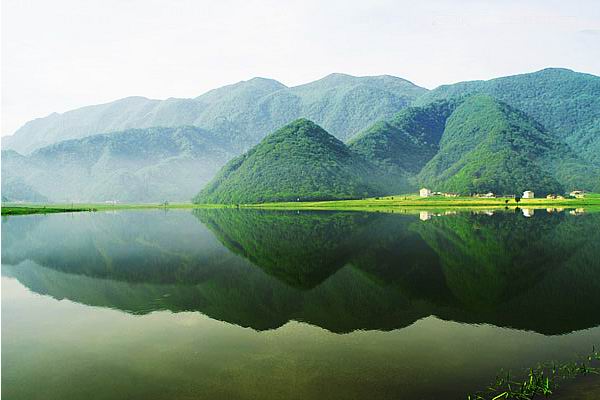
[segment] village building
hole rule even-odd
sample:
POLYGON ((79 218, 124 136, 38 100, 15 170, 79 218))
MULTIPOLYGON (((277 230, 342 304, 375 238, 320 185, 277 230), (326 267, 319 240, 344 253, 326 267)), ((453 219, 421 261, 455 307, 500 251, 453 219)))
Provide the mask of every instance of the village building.
POLYGON ((534 197, 534 192, 529 190, 525 191, 524 190, 522 198, 527 199, 533 199, 534 197))
POLYGON ((425 188, 421 188, 419 192, 421 198, 422 197, 430 197, 432 193, 430 189, 425 188))
POLYGON ((548 199, 556 199, 560 200, 564 199, 564 197, 560 195, 553 194, 549 194, 545 197, 548 199))
POLYGON ((568 193, 573 197, 580 198, 584 197, 585 193, 583 190, 575 190, 568 193))
POLYGON ((421 221, 426 221, 431 219, 433 214, 431 212, 427 211, 420 211, 419 217, 421 221))

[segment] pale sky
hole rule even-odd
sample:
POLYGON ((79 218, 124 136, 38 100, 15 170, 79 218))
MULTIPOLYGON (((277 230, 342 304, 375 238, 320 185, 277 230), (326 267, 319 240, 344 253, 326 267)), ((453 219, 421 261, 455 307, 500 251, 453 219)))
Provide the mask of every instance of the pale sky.
POLYGON ((464 80, 483 79, 537 70, 547 67, 561 67, 600 75, 600 3, 596 0, 541 0, 537 1, 517 0, 479 1, 472 0, 402 1, 303 0, 299 1, 271 0, 1 0, 1 135, 11 134, 28 120, 79 107, 136 95, 152 98, 195 97, 210 89, 258 76, 276 79, 289 86, 305 83, 335 72, 362 75, 391 74, 428 88, 464 80))

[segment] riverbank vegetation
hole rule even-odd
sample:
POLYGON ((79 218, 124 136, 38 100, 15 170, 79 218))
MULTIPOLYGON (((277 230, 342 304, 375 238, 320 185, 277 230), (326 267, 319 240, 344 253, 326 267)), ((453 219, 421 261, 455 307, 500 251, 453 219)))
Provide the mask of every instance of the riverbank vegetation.
POLYGON ((566 208, 600 209, 600 194, 588 194, 582 198, 548 199, 544 198, 536 199, 522 199, 518 202, 513 198, 441 197, 428 197, 424 198, 413 195, 402 195, 370 198, 357 200, 346 200, 303 202, 288 202, 245 204, 203 204, 181 203, 118 203, 114 204, 98 203, 72 204, 8 203, 2 204, 2 215, 17 215, 45 213, 95 211, 127 210, 136 209, 182 209, 205 208, 250 208, 292 210, 340 210, 363 211, 392 211, 400 208, 414 211, 427 210, 498 208, 543 208, 560 210, 566 208))
POLYGON ((272 209, 304 209, 341 210, 358 210, 387 209, 400 207, 428 209, 435 208, 478 208, 482 207, 491 208, 518 207, 545 208, 571 208, 600 207, 600 194, 589 194, 582 198, 549 199, 545 198, 533 199, 528 199, 502 198, 454 197, 449 198, 443 197, 419 197, 415 195, 404 195, 368 198, 369 199, 308 202, 286 202, 243 205, 245 207, 272 209))
POLYGON ((50 207, 35 205, 30 206, 7 206, 9 207, 2 206, 1 215, 17 215, 40 214, 58 213, 71 212, 84 212, 97 211, 97 209, 92 207, 50 207))
POLYGON ((592 352, 584 358, 578 361, 563 363, 557 363, 553 362, 542 364, 530 369, 520 377, 513 375, 510 371, 499 374, 494 383, 489 386, 486 390, 466 396, 468 400, 529 400, 548 397, 556 393, 559 387, 575 378, 580 378, 584 376, 597 375, 600 379, 600 352, 593 348, 592 352))

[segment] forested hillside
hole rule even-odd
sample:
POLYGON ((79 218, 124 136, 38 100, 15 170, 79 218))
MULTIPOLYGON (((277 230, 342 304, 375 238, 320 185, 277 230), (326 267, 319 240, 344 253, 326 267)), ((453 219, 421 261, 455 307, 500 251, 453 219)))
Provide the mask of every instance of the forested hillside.
POLYGON ((427 104, 431 101, 476 93, 486 93, 526 113, 544 126, 548 131, 564 141, 587 160, 600 164, 600 77, 559 68, 549 68, 537 72, 499 78, 486 81, 473 81, 441 86, 423 95, 416 101, 417 105, 427 104))
POLYGON ((458 107, 448 120, 440 144, 440 150, 419 174, 419 181, 436 189, 466 194, 491 192, 503 194, 520 193, 525 190, 533 190, 539 193, 561 193, 565 190, 551 174, 547 165, 550 152, 558 151, 559 145, 537 124, 525 115, 486 95, 477 95, 471 97, 458 107))
POLYGON ((348 143, 350 148, 383 169, 387 173, 395 175, 406 175, 417 174, 438 151, 440 140, 444 132, 446 121, 461 100, 438 101, 419 107, 410 107, 402 111, 388 121, 381 121, 352 138, 348 143))
POLYGON ((246 153, 230 161, 219 173, 196 197, 194 201, 198 203, 253 203, 271 201, 296 201, 357 198, 377 195, 385 190, 378 178, 376 168, 354 153, 343 143, 309 120, 299 119, 269 135, 260 143, 246 153))
POLYGON ((539 194, 548 193, 559 193, 576 188, 599 190, 600 168, 578 156, 570 147, 525 113, 484 94, 477 94, 437 101, 423 106, 407 108, 388 122, 381 122, 366 130, 349 143, 350 148, 359 153, 372 163, 382 168, 387 175, 406 178, 413 183, 413 190, 419 185, 424 185, 436 191, 446 191, 464 194, 493 192, 500 194, 513 194, 532 189, 539 194))
POLYGON ((81 139, 65 141, 42 148, 26 157, 13 151, 2 151, 2 170, 3 196, 12 200, 42 201, 47 198, 53 201, 68 202, 104 201, 108 200, 146 202, 167 201, 188 201, 216 172, 233 154, 223 141, 198 128, 192 127, 160 128, 137 129, 106 135, 96 135, 81 139), (31 194, 25 197, 19 192, 30 188, 31 194), (13 182, 21 183, 8 185, 13 182))

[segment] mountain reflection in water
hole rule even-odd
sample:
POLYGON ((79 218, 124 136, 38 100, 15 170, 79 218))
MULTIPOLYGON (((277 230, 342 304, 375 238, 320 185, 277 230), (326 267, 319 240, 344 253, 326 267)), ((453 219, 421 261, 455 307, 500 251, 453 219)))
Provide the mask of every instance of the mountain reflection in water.
POLYGON ((13 277, 34 292, 88 305, 106 307, 141 315, 157 310, 198 311, 212 318, 259 330, 275 329, 292 320, 306 322, 339 334, 359 330, 391 330, 405 327, 426 316, 467 323, 483 323, 554 335, 595 327, 600 324, 600 230, 600 214, 537 211, 526 217, 521 211, 441 213, 437 215, 342 212, 293 212, 221 209, 196 209, 192 213, 179 211, 158 212, 150 211, 17 217, 5 219, 2 224, 2 274, 13 277))

